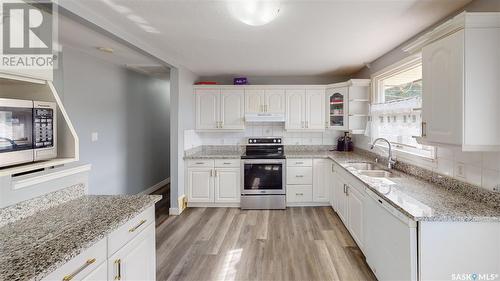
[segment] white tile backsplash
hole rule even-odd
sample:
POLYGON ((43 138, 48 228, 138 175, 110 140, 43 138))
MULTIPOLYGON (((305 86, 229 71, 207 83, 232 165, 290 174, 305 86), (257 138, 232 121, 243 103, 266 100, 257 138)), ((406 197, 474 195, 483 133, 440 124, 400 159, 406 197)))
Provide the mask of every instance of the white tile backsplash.
POLYGON ((247 124, 244 132, 196 132, 193 130, 189 130, 185 131, 185 149, 189 149, 201 145, 228 145, 243 144, 248 137, 282 137, 285 144, 302 145, 332 145, 336 144, 337 140, 343 133, 338 131, 312 132, 286 132, 283 123, 254 123, 250 124, 247 124))
MULTIPOLYGON (((438 146, 434 162, 430 161, 422 161, 421 158, 403 159, 399 161, 407 162, 436 172, 445 175, 450 176, 462 181, 477 185, 492 191, 494 186, 500 185, 500 152, 463 152, 460 147, 438 146), (463 169, 463 176, 460 176, 460 165, 463 169)), ((365 136, 355 135, 354 140, 355 146, 364 149, 369 149, 370 138, 365 136)), ((386 156, 386 152, 376 151, 375 152, 386 156)))

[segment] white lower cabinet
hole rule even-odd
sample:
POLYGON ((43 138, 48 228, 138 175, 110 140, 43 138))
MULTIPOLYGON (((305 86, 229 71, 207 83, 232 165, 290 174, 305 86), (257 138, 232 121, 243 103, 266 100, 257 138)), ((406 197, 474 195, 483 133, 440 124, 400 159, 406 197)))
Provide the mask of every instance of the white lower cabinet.
POLYGON ((331 172, 331 160, 327 159, 313 159, 313 202, 323 202, 328 203, 330 198, 329 197, 330 184, 331 172))
POLYGON ((240 184, 240 168, 216 168, 215 173, 215 202, 225 202, 238 203, 240 200, 240 189, 238 188, 240 184))
POLYGON ((149 226, 108 259, 108 280, 152 280, 150 281, 156 280, 156 267, 155 244, 155 224, 151 223, 149 226))
POLYGON ((187 191, 188 205, 193 206, 208 206, 214 203, 226 203, 236 204, 240 202, 240 190, 241 180, 239 163, 239 159, 217 159, 211 160, 189 161, 187 171, 187 191))
POLYGON ((154 211, 154 205, 150 207, 115 230, 106 237, 102 239, 57 269, 41 280, 48 281, 74 280, 87 281, 120 280, 132 280, 151 281, 156 279, 156 257, 154 211))

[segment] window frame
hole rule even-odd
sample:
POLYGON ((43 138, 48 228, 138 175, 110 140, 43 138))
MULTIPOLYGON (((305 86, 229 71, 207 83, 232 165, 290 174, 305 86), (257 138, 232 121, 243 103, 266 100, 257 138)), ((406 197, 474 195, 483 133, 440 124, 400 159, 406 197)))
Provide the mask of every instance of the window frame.
MULTIPOLYGON (((406 71, 421 64, 422 64, 422 56, 421 52, 416 54, 412 55, 405 58, 378 71, 371 75, 371 104, 384 103, 385 99, 384 90, 381 81, 390 77, 406 71)), ((392 148, 396 157, 405 160, 423 162, 431 166, 436 166, 437 149, 434 145, 430 157, 414 153, 398 148, 396 143, 393 144, 392 148)), ((378 143, 375 146, 387 152, 388 148, 387 145, 378 143)), ((375 139, 372 133, 370 136, 370 140, 372 143, 375 139)), ((370 118, 374 117, 370 112, 370 118)))

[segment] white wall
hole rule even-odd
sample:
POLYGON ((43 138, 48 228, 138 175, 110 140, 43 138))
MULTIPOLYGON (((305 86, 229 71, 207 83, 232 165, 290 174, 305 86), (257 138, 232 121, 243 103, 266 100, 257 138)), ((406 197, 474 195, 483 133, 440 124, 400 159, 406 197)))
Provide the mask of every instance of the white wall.
POLYGON ((195 129, 195 100, 193 92, 193 84, 198 78, 195 74, 183 67, 171 69, 171 144, 171 208, 178 208, 178 197, 185 194, 184 171, 184 162, 183 158, 184 152, 184 130, 195 129))
POLYGON ((136 194, 169 177, 170 173, 169 160, 170 156, 169 143, 170 134, 169 123, 169 97, 170 86, 168 80, 162 80, 128 70, 124 67, 100 60, 79 50, 64 46, 63 51, 59 56, 60 64, 54 75, 54 83, 76 130, 80 141, 80 160, 92 164, 89 182, 89 194, 136 194), (94 132, 98 132, 98 140, 93 142, 90 135, 94 132))

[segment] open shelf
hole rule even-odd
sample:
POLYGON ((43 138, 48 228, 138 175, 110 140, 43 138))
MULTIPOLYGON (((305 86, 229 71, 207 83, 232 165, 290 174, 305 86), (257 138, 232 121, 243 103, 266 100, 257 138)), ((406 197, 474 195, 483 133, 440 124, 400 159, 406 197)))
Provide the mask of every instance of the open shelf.
POLYGON ((350 117, 367 117, 370 115, 366 114, 349 114, 350 117))
POLYGON ((369 102, 369 100, 367 99, 351 99, 348 101, 353 102, 369 102))

